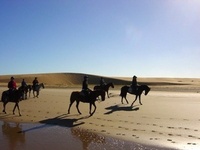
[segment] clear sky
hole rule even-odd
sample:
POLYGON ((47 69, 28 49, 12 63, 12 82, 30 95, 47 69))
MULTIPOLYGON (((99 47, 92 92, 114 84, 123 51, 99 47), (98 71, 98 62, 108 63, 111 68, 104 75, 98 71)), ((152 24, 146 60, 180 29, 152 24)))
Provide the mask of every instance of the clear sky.
POLYGON ((85 73, 106 76, 116 76, 131 77, 136 74, 139 77, 196 77, 200 79, 200 0, 0 0, 0 75, 20 74, 51 73, 63 72, 76 73, 85 73))

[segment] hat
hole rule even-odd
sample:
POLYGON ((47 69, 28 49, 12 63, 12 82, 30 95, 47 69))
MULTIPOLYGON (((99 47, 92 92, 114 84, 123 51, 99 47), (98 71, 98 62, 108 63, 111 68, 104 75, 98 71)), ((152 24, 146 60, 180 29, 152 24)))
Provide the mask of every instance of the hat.
POLYGON ((88 78, 87 74, 86 76, 85 74, 84 78, 88 78))
POLYGON ((133 78, 137 78, 134 74, 133 78))
POLYGON ((11 77, 11 79, 14 79, 14 77, 11 77))

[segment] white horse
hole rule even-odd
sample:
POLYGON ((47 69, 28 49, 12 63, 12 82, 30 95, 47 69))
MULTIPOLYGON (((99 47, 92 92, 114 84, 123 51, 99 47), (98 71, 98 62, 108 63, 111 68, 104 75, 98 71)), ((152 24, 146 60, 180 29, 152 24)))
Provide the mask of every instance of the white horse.
POLYGON ((45 88, 43 83, 38 84, 40 85, 36 85, 36 87, 33 87, 33 92, 34 98, 37 97, 38 99, 40 88, 42 88, 40 87, 45 88), (35 93, 36 91, 37 95, 35 97, 35 93))

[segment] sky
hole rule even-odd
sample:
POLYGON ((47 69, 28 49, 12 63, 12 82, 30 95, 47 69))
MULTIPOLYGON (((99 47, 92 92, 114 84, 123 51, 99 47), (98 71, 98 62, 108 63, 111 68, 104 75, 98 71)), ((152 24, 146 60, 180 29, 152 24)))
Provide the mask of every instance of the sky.
POLYGON ((45 73, 81 73, 105 76, 128 77, 135 75, 139 77, 175 77, 200 78, 200 0, 0 0, 0 75, 30 74, 45 73))

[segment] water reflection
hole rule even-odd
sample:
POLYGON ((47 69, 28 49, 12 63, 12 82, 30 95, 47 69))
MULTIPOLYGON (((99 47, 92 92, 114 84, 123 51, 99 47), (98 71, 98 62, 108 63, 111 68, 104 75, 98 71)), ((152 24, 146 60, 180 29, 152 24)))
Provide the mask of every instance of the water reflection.
POLYGON ((71 128, 71 131, 72 135, 81 140, 83 149, 86 150, 88 149, 90 144, 93 143, 97 144, 101 144, 105 143, 105 137, 99 135, 91 132, 89 132, 85 130, 78 128, 71 128))
POLYGON ((20 145, 25 143, 25 133, 19 133, 22 129, 19 123, 9 123, 4 121, 2 125, 2 132, 6 139, 9 143, 10 150, 14 150, 18 144, 20 145))

